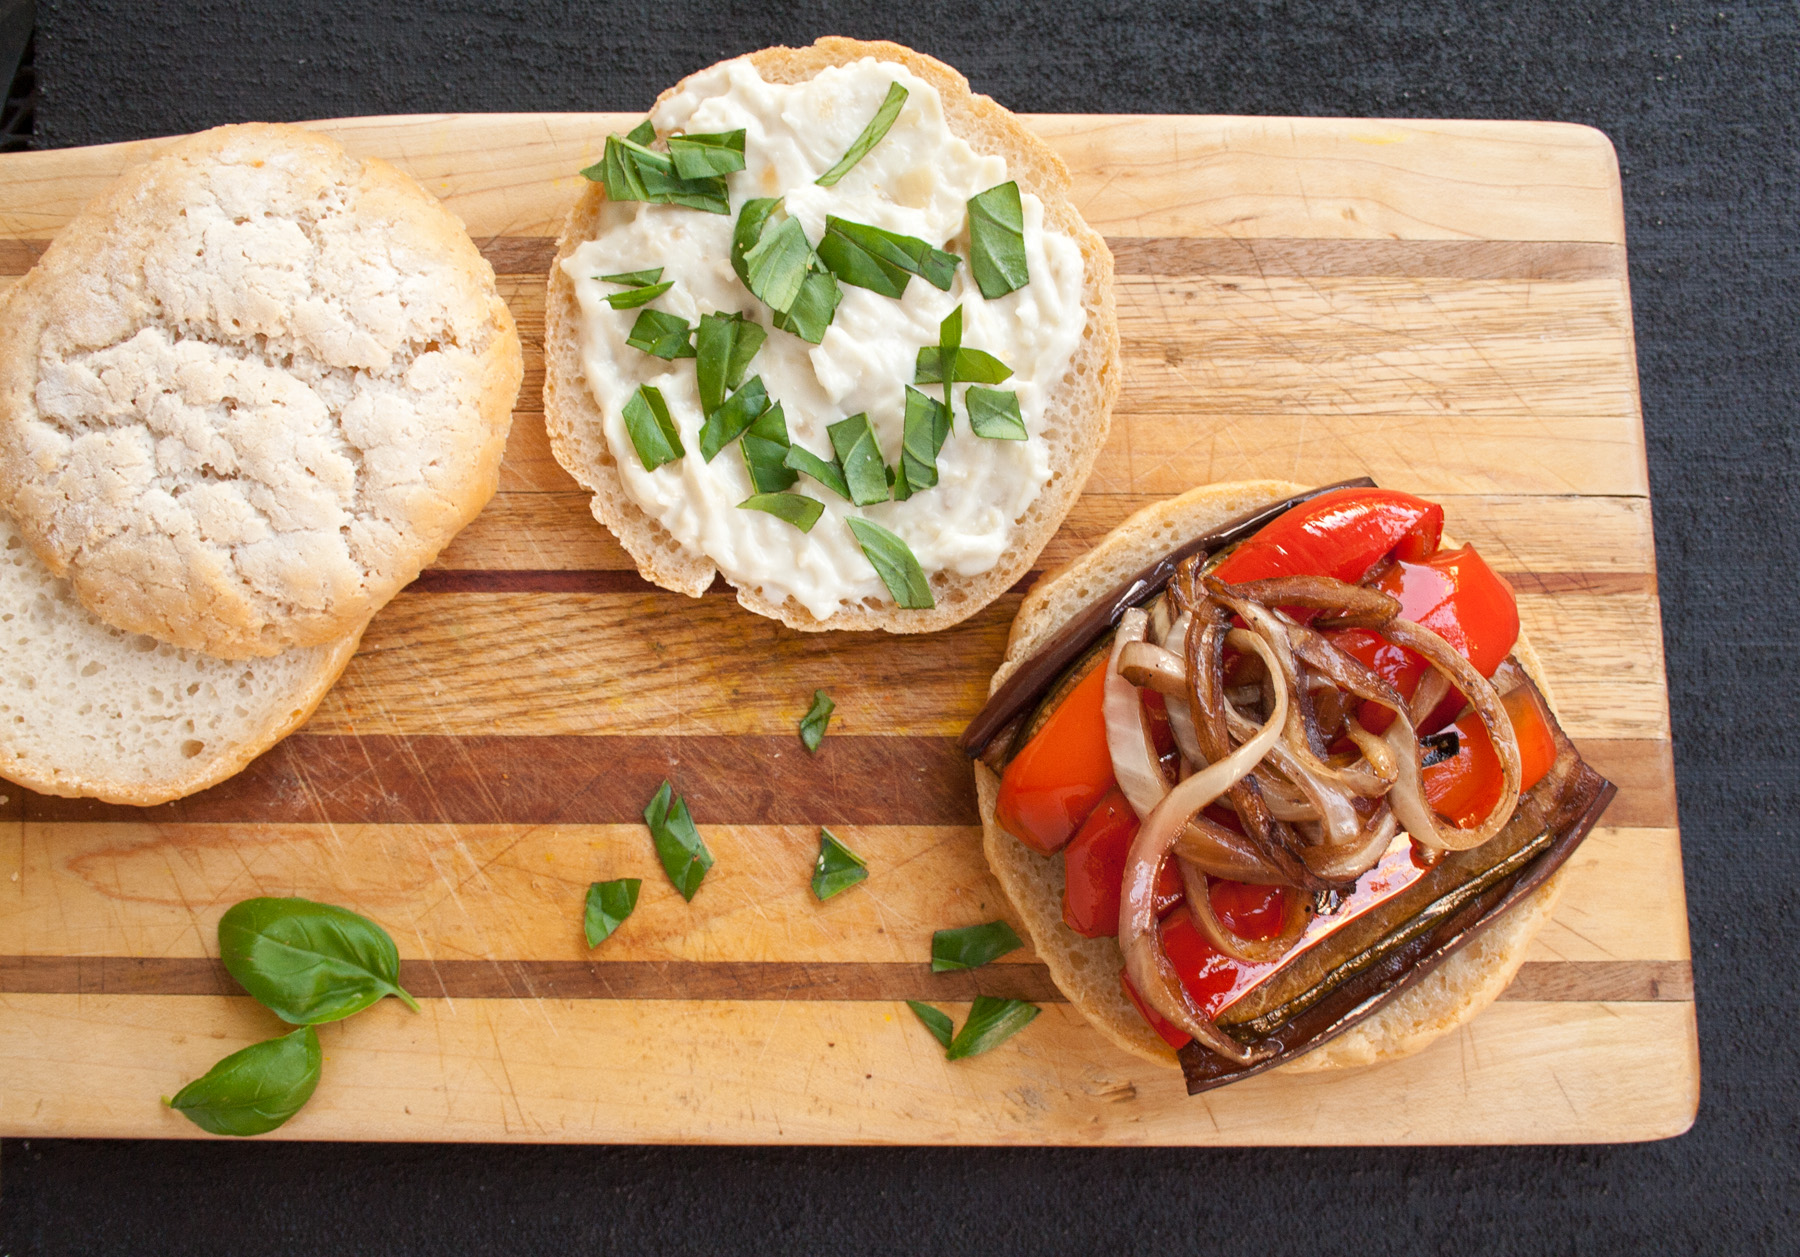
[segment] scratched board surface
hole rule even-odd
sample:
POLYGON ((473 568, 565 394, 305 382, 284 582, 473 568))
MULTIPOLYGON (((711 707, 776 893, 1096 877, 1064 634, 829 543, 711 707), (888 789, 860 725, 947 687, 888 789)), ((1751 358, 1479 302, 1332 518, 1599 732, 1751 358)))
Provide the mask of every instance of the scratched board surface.
MULTIPOLYGON (((308 726, 230 782, 184 802, 143 810, 3 790, 0 868, 0 1135, 191 1136, 198 1130, 157 1103, 224 1053, 278 1031, 214 961, 216 918, 245 896, 297 894, 352 906, 391 929, 421 1014, 391 1002, 322 1030, 324 1082, 280 1137, 444 1140, 1143 1144, 1600 1141, 1667 1137, 1690 1125, 1697 1100, 1698 1064, 1657 596, 1616 159, 1598 132, 1557 124, 1040 116, 1027 121, 1068 160, 1079 205, 1116 256, 1125 389, 1092 481, 1038 567, 1072 559, 1143 503, 1213 480, 1271 475, 1315 484, 1361 474, 1444 501, 1452 529, 1511 578, 1567 729, 1621 794, 1572 863, 1564 900, 1500 1002, 1417 1057, 1347 1074, 1267 1075, 1190 1100, 1177 1075, 1118 1052, 1062 1001, 1029 948, 969 974, 929 973, 930 933, 1011 912, 982 862, 971 777, 952 740, 983 699, 1023 587, 961 625, 923 640, 795 633, 743 611, 722 588, 695 600, 648 587, 549 454, 541 414, 543 287, 559 224, 607 134, 636 120, 612 115, 465 115, 320 122, 355 152, 392 159, 445 199, 491 259, 525 338, 527 370, 497 497, 435 564, 375 619, 354 662, 308 726), (995 1052, 950 1064, 902 1002, 931 999, 960 1019, 981 992, 1037 1000, 1044 1014, 995 1052), (664 776, 685 793, 717 863, 690 905, 662 875, 638 815, 664 776), (580 907, 591 880, 643 877, 637 914, 596 953, 584 947, 580 907), (808 888, 821 823, 869 860, 870 880, 820 906, 808 888), (793 730, 816 687, 839 704, 824 751, 809 757, 793 730)), ((0 286, 14 282, 87 198, 158 148, 147 143, 0 157, 0 286)))

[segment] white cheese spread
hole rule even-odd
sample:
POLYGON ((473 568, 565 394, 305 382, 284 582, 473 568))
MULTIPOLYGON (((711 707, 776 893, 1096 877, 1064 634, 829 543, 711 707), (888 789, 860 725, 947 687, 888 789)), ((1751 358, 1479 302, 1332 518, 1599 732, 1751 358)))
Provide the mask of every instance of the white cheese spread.
MULTIPOLYGON (((650 115, 658 134, 746 131, 745 169, 728 176, 731 216, 641 201, 605 205, 600 232, 562 262, 582 308, 584 373, 605 419, 605 435, 632 500, 686 548, 706 554, 731 583, 778 602, 790 595, 820 620, 848 605, 891 599, 844 521, 860 514, 903 538, 925 571, 975 576, 992 568, 1012 540, 1012 529, 1050 478, 1042 423, 1046 399, 1066 375, 1083 330, 1083 257, 1072 238, 1044 227, 1041 200, 1022 194, 1028 284, 992 302, 983 298, 969 270, 967 199, 1010 178, 1004 158, 980 155, 947 128, 937 90, 898 64, 865 59, 793 85, 766 83, 748 60, 726 62, 694 77, 650 115), (939 323, 960 304, 964 309, 963 346, 992 353, 1015 372, 1001 387, 1016 390, 1027 441, 974 437, 957 384, 955 426, 938 457, 939 483, 906 499, 856 507, 803 475, 790 490, 820 500, 825 513, 807 533, 778 518, 736 505, 755 492, 741 453, 729 447, 708 463, 700 455, 701 410, 693 359, 664 360, 626 345, 639 310, 612 310, 605 297, 622 289, 597 277, 658 267, 674 286, 653 304, 694 324, 703 313, 743 311, 770 331, 749 369, 783 407, 791 441, 830 461, 829 424, 866 412, 889 466, 900 461, 905 387, 913 382, 918 349, 938 344, 939 323), (915 276, 899 300, 844 283, 834 320, 817 346, 770 327, 770 313, 740 282, 729 259, 737 212, 748 199, 778 196, 816 248, 830 215, 923 239, 963 258, 947 293, 915 276), (636 389, 646 383, 662 391, 687 453, 683 458, 647 472, 632 445, 621 413, 636 389), (854 142, 896 80, 909 91, 904 106, 885 137, 832 188, 814 183, 854 142)), ((941 399, 941 385, 919 387, 941 399)))

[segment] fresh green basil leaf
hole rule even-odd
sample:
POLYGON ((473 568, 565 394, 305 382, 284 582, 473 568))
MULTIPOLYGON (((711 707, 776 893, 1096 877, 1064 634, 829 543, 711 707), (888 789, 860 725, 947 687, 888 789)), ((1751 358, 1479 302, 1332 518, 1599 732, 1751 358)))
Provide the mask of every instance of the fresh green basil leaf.
POLYGON ((745 260, 746 253, 758 244, 770 219, 782 203, 781 198, 756 198, 747 201, 741 206, 734 229, 731 256, 733 269, 747 288, 750 284, 750 272, 745 260))
POLYGON ((212 1134, 244 1137, 276 1130, 300 1110, 313 1094, 320 1079, 322 1055, 315 1028, 306 1024, 292 1033, 247 1047, 224 1057, 206 1073, 163 1102, 212 1134))
POLYGON ((646 146, 653 142, 656 137, 654 127, 650 119, 647 117, 626 135, 625 139, 637 145, 646 146))
POLYGON ((932 942, 932 972, 943 972, 976 968, 1022 946, 1022 940, 1005 920, 996 920, 982 925, 935 931, 932 942))
POLYGON ((843 282, 897 298, 902 296, 911 276, 917 275, 941 290, 948 290, 960 260, 955 255, 935 248, 925 240, 830 216, 817 251, 821 262, 843 282))
POLYGON ((1033 1004, 1019 999, 1003 999, 982 995, 975 998, 966 1021, 949 1046, 947 1056, 951 1060, 963 1059, 992 1049, 1021 1030, 1037 1016, 1040 1010, 1033 1004))
POLYGON ((377 923, 346 909, 301 898, 264 898, 247 899, 228 909, 217 924, 221 958, 227 970, 247 992, 286 1021, 295 1024, 319 1024, 347 1017, 392 994, 418 1012, 416 1001, 398 985, 399 957, 391 937, 377 923))
POLYGON ((636 908, 642 879, 623 878, 602 882, 591 883, 587 893, 584 917, 584 927, 587 943, 590 948, 596 947, 611 935, 636 908))
POLYGON ((908 96, 907 88, 896 82, 891 84, 885 98, 872 119, 839 161, 815 181, 818 186, 833 186, 847 173, 884 137, 898 116, 908 96))
POLYGON ((979 437, 1008 440, 1026 440, 1028 435, 1021 413, 1016 392, 972 387, 965 393, 965 405, 974 434, 979 437))
POLYGON ((942 1047, 949 1049, 953 1039, 953 1023, 950 1017, 935 1007, 919 1001, 906 1000, 908 1006, 942 1047))
POLYGON ((859 413, 828 426, 828 435, 850 491, 850 500, 857 505, 867 505, 888 500, 890 493, 886 465, 866 414, 859 413))
MULTIPOLYGON (((941 321, 938 354, 943 391, 943 404, 946 420, 954 421, 952 389, 956 377, 954 368, 960 353, 963 328, 963 309, 960 303, 941 321)), ((925 365, 926 349, 921 349, 915 372, 916 382, 926 382, 920 370, 925 365)))
POLYGON ((611 308, 618 310, 641 307, 645 305, 673 287, 673 281, 666 281, 606 296, 606 300, 611 308))
POLYGON ((822 902, 866 879, 869 875, 866 863, 862 858, 845 846, 827 829, 821 828, 820 852, 816 860, 811 885, 816 898, 822 902))
POLYGON ((581 171, 584 176, 603 185, 609 200, 675 204, 719 214, 729 214, 729 197, 724 177, 684 178, 677 172, 673 158, 647 147, 654 139, 654 131, 647 121, 625 136, 608 136, 601 162, 581 171))
POLYGON ((739 503, 739 509, 758 510, 775 516, 794 526, 803 533, 808 533, 823 513, 823 505, 816 500, 801 494, 782 492, 756 494, 739 503))
POLYGON ((745 169, 745 129, 730 132, 680 135, 671 136, 668 141, 668 149, 677 175, 688 180, 724 175, 745 169))
POLYGON ((777 402, 769 407, 740 438, 739 448, 745 460, 753 488, 759 494, 779 493, 791 487, 798 480, 798 473, 787 466, 785 461, 790 444, 786 430, 785 417, 781 404, 777 402))
POLYGON ((827 731, 831 715, 835 709, 835 703, 823 689, 816 689, 809 709, 798 725, 800 740, 810 752, 817 754, 827 731))
POLYGON ((608 136, 601 160, 581 170, 581 175, 591 181, 602 184, 609 201, 644 200, 642 181, 637 178, 635 166, 629 163, 627 152, 615 136, 608 136))
POLYGON ((671 784, 666 779, 645 809, 644 815, 659 857, 671 881, 686 900, 691 901, 707 871, 713 866, 714 860, 697 831, 684 800, 674 796, 671 784))
POLYGON ((772 323, 779 330, 788 332, 811 344, 820 343, 832 321, 841 297, 841 291, 834 276, 828 270, 813 269, 806 274, 799 296, 790 311, 773 313, 772 323))
POLYGON ((799 298, 814 252, 799 220, 789 217, 771 230, 765 230, 755 245, 744 254, 748 288, 758 299, 778 313, 788 312, 799 298))
POLYGON ((703 460, 710 463, 719 452, 745 432, 770 406, 769 400, 761 376, 753 376, 733 393, 725 402, 707 416, 700 433, 700 443, 703 460))
MULTIPOLYGON (((958 348, 955 353, 952 383, 999 384, 1010 378, 1013 373, 1004 363, 984 351, 967 348, 958 348)), ((943 356, 941 350, 931 347, 923 347, 918 351, 914 383, 927 384, 945 382, 942 368, 943 356)))
POLYGON ((908 386, 905 390, 905 410, 901 466, 903 478, 911 493, 936 486, 938 480, 937 457, 951 432, 948 413, 941 403, 908 386))
POLYGON ((902 539, 871 521, 851 517, 847 522, 861 549, 899 606, 905 609, 928 609, 936 606, 928 582, 918 561, 902 539))
POLYGON ((693 327, 677 315, 654 309, 645 309, 637 317, 627 341, 628 346, 666 360, 696 357, 696 351, 692 343, 693 327))
POLYGON ((685 451, 665 401, 659 390, 649 385, 640 385, 623 409, 622 416, 632 443, 645 469, 650 472, 667 463, 683 457, 685 451))
POLYGON ((696 374, 702 412, 708 416, 723 405, 728 395, 742 383, 750 362, 764 343, 767 333, 760 324, 741 313, 708 313, 701 317, 695 340, 697 357, 696 374))
POLYGON ((1016 182, 1007 182, 983 192, 968 201, 972 272, 984 298, 992 300, 1024 286, 1030 281, 1023 238, 1023 216, 1019 189, 1016 182))
POLYGON ((866 289, 891 298, 901 298, 911 277, 911 272, 864 248, 845 234, 831 229, 839 220, 829 218, 827 229, 818 246, 817 254, 822 263, 842 283, 866 289))
POLYGON ((659 267, 639 271, 599 276, 601 281, 633 288, 656 284, 660 281, 664 268, 659 267))
POLYGON ((846 501, 850 499, 850 490, 841 468, 835 458, 829 463, 798 444, 791 444, 784 458, 785 465, 792 470, 805 474, 831 490, 846 501))

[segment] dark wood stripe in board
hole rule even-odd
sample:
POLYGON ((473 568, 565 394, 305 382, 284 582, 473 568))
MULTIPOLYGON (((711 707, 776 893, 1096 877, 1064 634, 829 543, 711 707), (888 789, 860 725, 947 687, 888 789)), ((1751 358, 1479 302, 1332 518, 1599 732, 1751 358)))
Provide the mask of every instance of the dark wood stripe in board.
MULTIPOLYGON (((1252 275, 1266 277, 1373 277, 1563 281, 1622 277, 1625 273, 1624 246, 1600 243, 1487 240, 1350 240, 1295 238, 1231 239, 1208 237, 1109 237, 1118 274, 1159 276, 1252 275)), ((554 237, 497 236, 478 239, 477 244, 498 275, 546 275, 557 251, 554 237)), ((0 275, 19 275, 30 269, 50 242, 43 239, 0 240, 0 275)))
MULTIPOLYGON (((1049 1003, 1067 1002, 1042 964, 997 964, 970 971, 933 974, 928 964, 839 962, 446 960, 401 962, 401 984, 418 998, 675 1000, 807 1000, 881 1002, 914 999, 957 1002, 984 995, 1049 1003)), ((232 996, 243 994, 218 960, 206 957, 52 956, 0 956, 0 994, 232 996)), ((1501 1000, 1547 1002, 1689 1002, 1693 997, 1691 966, 1687 961, 1613 961, 1609 962, 1536 962, 1525 964, 1501 1000)))
MULTIPOLYGON (((279 744, 235 778, 181 801, 145 808, 45 796, 9 787, 0 820, 39 822, 433 824, 577 824, 640 823, 643 808, 665 777, 677 785, 700 824, 979 825, 970 763, 950 736, 829 736, 817 757, 805 753, 793 735, 584 736, 298 735, 279 744)), ((1592 764, 1621 788, 1604 821, 1609 826, 1672 827, 1676 816, 1671 752, 1666 740, 1589 740, 1580 748, 1592 764)))

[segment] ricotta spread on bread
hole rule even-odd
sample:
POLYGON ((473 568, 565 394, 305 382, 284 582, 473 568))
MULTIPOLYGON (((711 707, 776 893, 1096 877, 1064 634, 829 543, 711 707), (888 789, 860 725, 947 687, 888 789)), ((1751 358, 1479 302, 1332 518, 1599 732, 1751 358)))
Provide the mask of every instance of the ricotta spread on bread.
POLYGON ((600 230, 563 258, 581 310, 581 350, 586 382, 605 418, 604 436, 631 500, 684 548, 705 554, 735 586, 756 588, 770 602, 790 597, 821 621, 846 606, 885 601, 889 595, 846 521, 866 518, 902 538, 925 572, 976 576, 993 568, 1012 541, 1013 528, 1050 480, 1053 459, 1043 438, 1046 398, 1068 375, 1088 317, 1083 303, 1084 258, 1076 240, 1045 225, 1044 204, 1028 191, 1020 196, 1029 283, 993 300, 984 299, 968 264, 969 199, 1014 177, 1004 157, 979 154, 948 127, 938 90, 900 64, 866 57, 792 84, 767 82, 748 58, 725 62, 689 79, 650 114, 657 135, 744 132, 744 169, 729 175, 730 215, 647 201, 609 202, 601 207, 600 230), (858 506, 803 479, 799 490, 821 501, 824 514, 810 529, 738 505, 755 492, 744 458, 730 452, 708 461, 699 455, 703 413, 692 359, 665 360, 627 345, 639 309, 614 309, 607 299, 620 289, 600 277, 663 268, 657 308, 694 323, 704 314, 741 312, 768 327, 769 311, 749 292, 732 265, 733 230, 744 201, 780 196, 783 210, 816 246, 829 215, 919 239, 963 257, 947 292, 916 278, 898 299, 845 283, 831 323, 817 345, 772 328, 750 367, 784 411, 790 442, 831 461, 828 425, 865 413, 887 463, 899 463, 906 397, 920 349, 938 345, 941 321, 961 306, 963 345, 984 351, 1008 366, 1027 440, 990 439, 971 433, 962 384, 954 385, 956 418, 937 458, 938 482, 908 498, 858 506), (645 385, 660 391, 687 455, 648 470, 634 448, 623 413, 635 391, 645 385), (844 156, 896 82, 907 90, 905 103, 884 137, 831 187, 814 182, 844 156))

